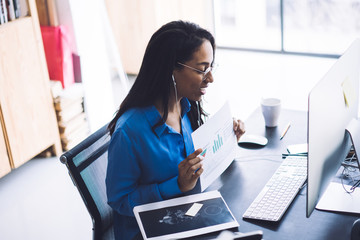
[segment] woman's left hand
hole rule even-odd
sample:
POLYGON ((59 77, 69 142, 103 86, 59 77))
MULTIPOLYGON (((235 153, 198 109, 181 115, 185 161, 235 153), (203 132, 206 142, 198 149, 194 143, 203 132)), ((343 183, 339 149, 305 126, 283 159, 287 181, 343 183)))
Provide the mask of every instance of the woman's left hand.
POLYGON ((233 120, 234 132, 237 138, 237 140, 238 142, 240 138, 245 132, 245 126, 244 122, 240 121, 242 120, 236 119, 234 118, 233 120))

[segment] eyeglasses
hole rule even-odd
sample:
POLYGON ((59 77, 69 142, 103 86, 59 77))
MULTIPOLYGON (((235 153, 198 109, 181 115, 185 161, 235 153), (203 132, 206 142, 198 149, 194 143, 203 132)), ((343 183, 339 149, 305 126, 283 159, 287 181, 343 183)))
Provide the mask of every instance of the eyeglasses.
POLYGON ((205 71, 200 70, 187 65, 179 62, 176 62, 180 65, 186 67, 195 71, 199 73, 203 74, 203 78, 202 81, 205 81, 209 72, 213 73, 216 70, 217 64, 213 64, 213 65, 208 67, 205 71))

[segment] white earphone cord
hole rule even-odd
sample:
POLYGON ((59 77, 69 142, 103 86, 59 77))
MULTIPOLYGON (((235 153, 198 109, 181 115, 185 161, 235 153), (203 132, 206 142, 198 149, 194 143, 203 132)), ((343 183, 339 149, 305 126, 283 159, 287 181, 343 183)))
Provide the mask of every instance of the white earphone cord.
POLYGON ((177 102, 178 102, 177 91, 176 84, 173 74, 172 77, 174 87, 176 102, 176 107, 181 121, 181 117, 180 110, 179 110, 177 102))
POLYGON ((198 100, 197 104, 198 116, 198 124, 199 128, 201 124, 200 118, 201 120, 200 109, 200 103, 198 100))

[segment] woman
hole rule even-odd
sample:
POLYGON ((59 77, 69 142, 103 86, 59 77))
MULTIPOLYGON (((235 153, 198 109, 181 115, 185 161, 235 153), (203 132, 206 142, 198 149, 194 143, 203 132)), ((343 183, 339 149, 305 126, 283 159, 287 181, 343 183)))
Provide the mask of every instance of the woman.
MULTIPOLYGON (((106 183, 107 189, 108 203, 115 211, 114 221, 116 239, 132 239, 139 231, 132 211, 134 206, 176 197, 193 189, 203 171, 201 149, 194 150, 191 133, 199 127, 203 122, 202 116, 206 115, 201 106, 201 98, 206 92, 208 85, 213 82, 212 72, 214 59, 215 43, 213 36, 207 31, 192 23, 180 21, 174 21, 163 26, 153 34, 148 44, 139 73, 133 86, 122 103, 118 112, 109 125, 111 140, 108 152, 108 165, 106 183)), ((242 121, 234 121, 234 130, 238 138, 244 133, 242 121)))

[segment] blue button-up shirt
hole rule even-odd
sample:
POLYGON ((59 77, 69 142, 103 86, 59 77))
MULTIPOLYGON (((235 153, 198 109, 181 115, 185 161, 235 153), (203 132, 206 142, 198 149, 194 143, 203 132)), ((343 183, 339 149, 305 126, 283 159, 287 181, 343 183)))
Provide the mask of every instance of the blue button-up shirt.
POLYGON ((139 231, 138 227, 134 218, 133 210, 134 206, 176 197, 182 193, 179 188, 177 183, 178 169, 178 164, 194 151, 193 141, 191 137, 192 129, 190 121, 187 114, 190 109, 190 104, 188 100, 184 98, 181 101, 182 114, 181 129, 181 134, 176 131, 165 123, 153 128, 161 119, 160 114, 154 106, 143 108, 136 108, 128 110, 118 119, 115 130, 112 136, 108 151, 108 164, 106 182, 108 200, 108 204, 115 210, 114 223, 115 233, 116 239, 132 239, 139 231))

